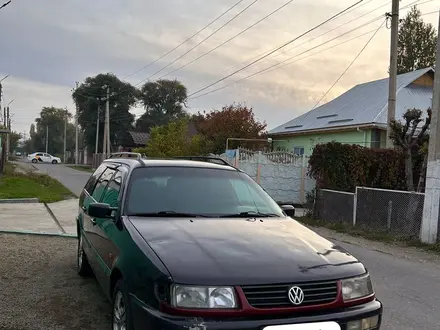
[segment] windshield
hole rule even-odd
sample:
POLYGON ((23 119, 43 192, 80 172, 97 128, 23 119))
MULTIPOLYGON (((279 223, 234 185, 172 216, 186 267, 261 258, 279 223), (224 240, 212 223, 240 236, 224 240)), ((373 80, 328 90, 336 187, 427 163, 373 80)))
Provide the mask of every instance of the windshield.
POLYGON ((136 215, 161 213, 168 213, 171 218, 173 213, 188 214, 218 217, 225 217, 249 213, 251 215, 258 213, 280 217, 284 216, 283 212, 276 202, 256 183, 248 175, 236 171, 204 168, 178 167, 146 167, 133 170, 128 190, 126 203, 128 215, 136 215))

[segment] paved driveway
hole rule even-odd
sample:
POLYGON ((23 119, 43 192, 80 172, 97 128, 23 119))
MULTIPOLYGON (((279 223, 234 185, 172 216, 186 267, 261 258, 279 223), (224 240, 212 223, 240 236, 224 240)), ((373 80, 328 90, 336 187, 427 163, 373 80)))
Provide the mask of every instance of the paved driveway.
POLYGON ((79 197, 83 189, 91 174, 91 173, 83 171, 76 170, 61 164, 32 164, 37 168, 39 172, 47 174, 56 179, 60 182, 77 196, 79 197))

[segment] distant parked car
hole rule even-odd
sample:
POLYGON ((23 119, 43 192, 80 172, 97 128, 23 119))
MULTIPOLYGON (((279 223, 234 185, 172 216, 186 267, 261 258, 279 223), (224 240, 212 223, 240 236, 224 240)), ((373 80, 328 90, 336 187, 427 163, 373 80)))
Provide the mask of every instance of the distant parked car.
POLYGON ((38 153, 35 153, 28 155, 28 159, 33 163, 50 163, 54 164, 61 163, 61 159, 57 157, 55 157, 47 153, 40 152, 36 152, 38 153))
POLYGON ((16 151, 15 156, 20 157, 22 156, 22 153, 21 152, 17 152, 16 151))

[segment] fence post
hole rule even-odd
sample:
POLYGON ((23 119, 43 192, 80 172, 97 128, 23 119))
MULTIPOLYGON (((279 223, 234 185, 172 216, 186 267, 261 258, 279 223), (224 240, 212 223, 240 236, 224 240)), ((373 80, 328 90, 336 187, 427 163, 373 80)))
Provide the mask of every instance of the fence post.
POLYGON ((391 229, 391 225, 392 209, 392 202, 390 199, 388 205, 387 223, 387 228, 389 232, 391 229))
POLYGON ((256 181, 259 185, 260 184, 261 170, 261 155, 262 155, 261 151, 258 151, 257 162, 257 166, 256 181))
POLYGON ((240 157, 239 152, 239 148, 237 148, 235 154, 234 167, 239 168, 239 161, 240 157))
POLYGON ((353 211, 353 228, 356 224, 357 207, 358 188, 359 187, 356 187, 354 196, 353 211))
POLYGON ((303 153, 302 157, 301 170, 300 189, 300 202, 303 204, 305 204, 306 200, 305 199, 305 177, 306 169, 305 171, 306 165, 306 157, 303 153))

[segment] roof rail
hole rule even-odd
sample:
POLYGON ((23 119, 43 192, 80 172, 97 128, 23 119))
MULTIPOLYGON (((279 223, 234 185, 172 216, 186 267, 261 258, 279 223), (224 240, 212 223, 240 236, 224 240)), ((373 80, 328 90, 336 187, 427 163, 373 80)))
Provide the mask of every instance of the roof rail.
POLYGON ((198 161, 202 161, 214 163, 221 165, 223 165, 233 167, 233 166, 223 159, 218 157, 202 156, 180 156, 176 157, 172 157, 175 159, 189 160, 198 161))
POLYGON ((110 155, 108 159, 113 158, 135 158, 138 160, 139 160, 143 157, 142 156, 140 153, 128 152, 118 152, 110 155))

